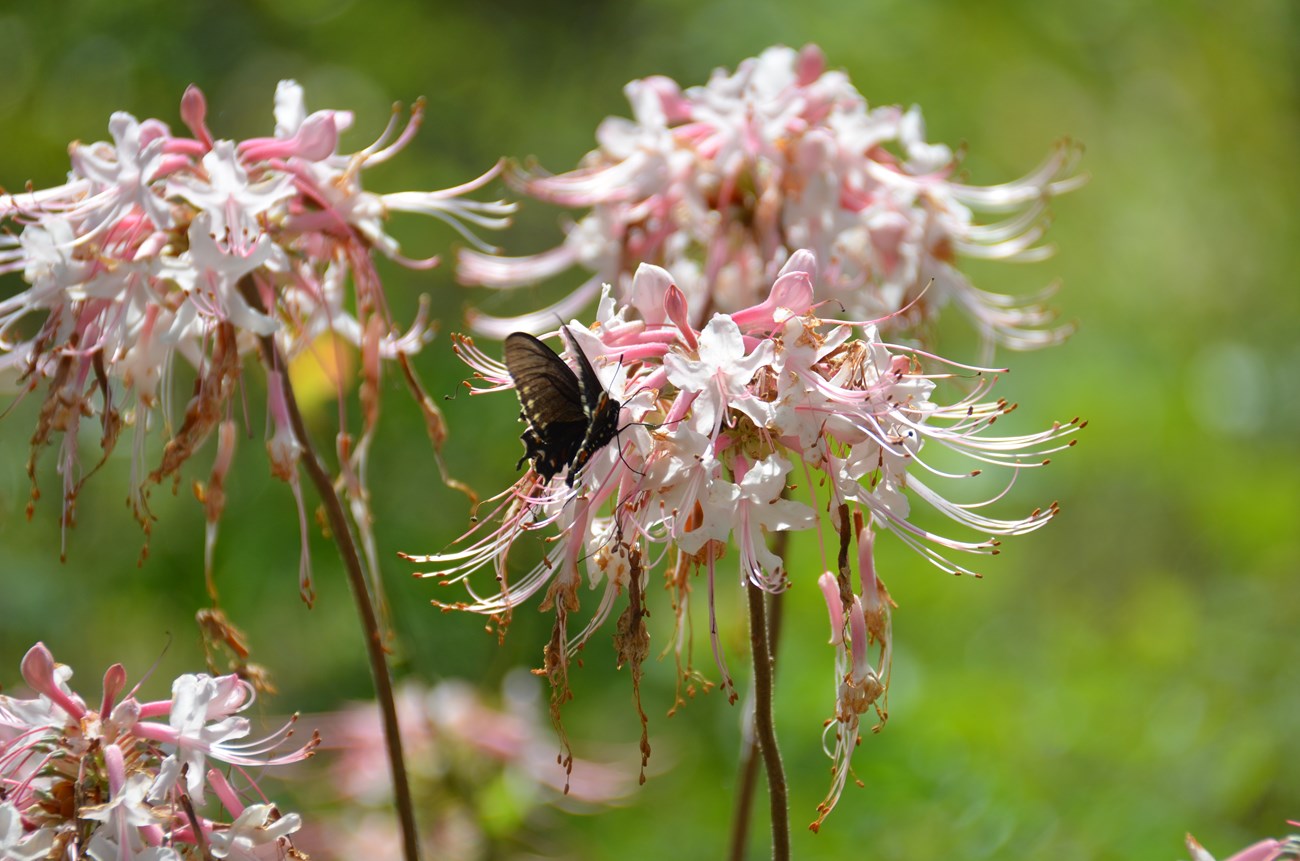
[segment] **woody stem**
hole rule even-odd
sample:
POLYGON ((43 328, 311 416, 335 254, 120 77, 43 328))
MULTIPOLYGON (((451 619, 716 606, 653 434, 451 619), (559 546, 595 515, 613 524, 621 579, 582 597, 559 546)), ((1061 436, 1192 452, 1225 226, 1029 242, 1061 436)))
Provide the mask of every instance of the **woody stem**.
MULTIPOLYGON (((381 629, 373 600, 367 585, 357 546, 341 501, 330 475, 322 464, 312 444, 287 375, 286 363, 272 336, 259 336, 259 345, 264 363, 273 371, 281 371, 286 405, 293 431, 302 453, 301 460, 320 497, 336 547, 343 562, 365 635, 370 668, 381 713, 398 817, 402 833, 404 861, 419 861, 419 846, 411 794, 404 758, 391 679, 381 629)), ((245 276, 239 283, 240 294, 254 309, 266 312, 253 280, 245 276)))
MULTIPOLYGON (((747 721, 738 773, 736 797, 733 813, 728 861, 745 861, 753 800, 758 780, 760 757, 760 746, 756 730, 757 708, 752 721, 747 721)), ((784 605, 781 595, 765 594, 768 665, 775 671, 775 662, 781 631, 784 605)), ((772 544, 772 550, 784 563, 788 552, 789 534, 786 530, 775 533, 772 544)))
POLYGON ((790 844, 788 790, 776 736, 773 711, 774 646, 766 611, 768 593, 750 581, 747 587, 750 624, 750 633, 754 670, 754 741, 762 759, 767 776, 771 817, 773 861, 790 861, 790 844))

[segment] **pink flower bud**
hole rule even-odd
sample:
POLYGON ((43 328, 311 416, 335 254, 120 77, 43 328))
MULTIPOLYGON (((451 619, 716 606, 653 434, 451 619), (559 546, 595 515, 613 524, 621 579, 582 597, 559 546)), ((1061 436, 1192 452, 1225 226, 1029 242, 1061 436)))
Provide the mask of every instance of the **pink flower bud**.
POLYGON ((819 577, 818 584, 826 601, 831 628, 831 635, 830 644, 837 646, 843 644, 844 627, 843 604, 840 595, 837 579, 833 573, 826 571, 819 577))
POLYGON ((694 351, 698 350, 698 343, 694 330, 689 324, 689 310, 685 294, 674 284, 670 284, 664 299, 664 310, 670 320, 676 325, 683 340, 689 350, 694 351))
POLYGON ((109 667, 104 676, 103 689, 103 700, 99 710, 101 714, 111 714, 118 696, 126 684, 126 670, 119 662, 109 667))
POLYGON ((201 90, 196 86, 192 84, 186 90, 181 101, 180 113, 182 120, 200 142, 208 149, 212 148, 213 140, 212 136, 206 125, 206 113, 207 107, 205 98, 201 90))
POLYGON ((21 671, 24 679, 33 690, 48 698, 75 720, 79 720, 88 712, 83 703, 66 693, 59 685, 55 675, 56 665, 51 653, 43 643, 38 642, 26 654, 21 663, 21 671))

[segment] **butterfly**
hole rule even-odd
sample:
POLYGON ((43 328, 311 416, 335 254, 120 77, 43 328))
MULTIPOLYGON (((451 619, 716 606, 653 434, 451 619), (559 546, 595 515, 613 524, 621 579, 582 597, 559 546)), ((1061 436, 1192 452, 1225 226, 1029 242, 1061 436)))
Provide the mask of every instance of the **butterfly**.
POLYGON ((530 334, 518 332, 508 335, 504 344, 504 360, 521 402, 521 419, 529 425, 521 436, 526 451, 515 467, 520 467, 531 458, 534 471, 547 482, 567 466, 566 484, 571 488, 577 475, 591 458, 617 435, 621 403, 610 396, 601 384, 591 364, 574 340, 566 326, 561 331, 578 364, 578 374, 543 342, 530 334))

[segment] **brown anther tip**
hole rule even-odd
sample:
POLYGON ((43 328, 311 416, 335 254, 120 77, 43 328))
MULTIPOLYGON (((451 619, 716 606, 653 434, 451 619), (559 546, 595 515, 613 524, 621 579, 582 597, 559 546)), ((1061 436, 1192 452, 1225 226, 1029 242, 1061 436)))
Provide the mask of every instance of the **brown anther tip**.
POLYGON ((981 469, 975 469, 970 472, 970 476, 973 477, 983 474, 981 469))

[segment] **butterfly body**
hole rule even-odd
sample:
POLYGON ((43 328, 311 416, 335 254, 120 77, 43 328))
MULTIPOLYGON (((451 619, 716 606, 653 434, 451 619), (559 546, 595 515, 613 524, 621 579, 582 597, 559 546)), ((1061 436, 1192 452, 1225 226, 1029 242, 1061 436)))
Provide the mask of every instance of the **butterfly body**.
POLYGON ((610 396, 601 384, 591 364, 564 326, 562 332, 577 361, 579 372, 575 373, 555 352, 534 336, 519 331, 506 337, 504 358, 507 369, 515 385, 521 404, 521 418, 529 425, 521 436, 526 451, 516 467, 531 459, 535 472, 547 482, 567 467, 566 483, 571 487, 577 475, 591 458, 617 435, 621 403, 610 396))

